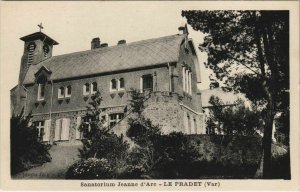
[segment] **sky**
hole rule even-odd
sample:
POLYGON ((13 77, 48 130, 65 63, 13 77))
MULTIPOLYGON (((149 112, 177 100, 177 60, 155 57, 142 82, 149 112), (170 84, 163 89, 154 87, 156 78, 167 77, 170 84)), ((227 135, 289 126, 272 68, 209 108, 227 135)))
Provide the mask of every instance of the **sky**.
MULTIPOLYGON (((144 2, 116 1, 112 2, 104 1, 64 1, 66 2, 54 1, 50 2, 44 1, 0 1, 0 87, 1 92, 0 96, 1 105, 0 109, 1 137, 1 144, 2 148, 1 159, 9 163, 9 153, 7 152, 9 148, 9 122, 10 110, 9 90, 17 84, 21 57, 23 53, 24 44, 19 38, 38 31, 37 25, 42 22, 44 27, 43 32, 60 43, 54 47, 54 55, 58 55, 80 51, 89 50, 92 38, 96 37, 100 37, 102 43, 106 42, 110 45, 114 45, 121 39, 125 39, 130 42, 176 34, 178 33, 178 28, 184 20, 181 16, 181 10, 185 10, 196 9, 194 10, 223 9, 231 10, 238 9, 250 9, 254 10, 269 9, 291 10, 291 34, 292 39, 290 48, 291 52, 291 100, 293 103, 291 107, 292 114, 291 119, 291 127, 299 128, 299 43, 299 9, 299 3, 296 1, 292 2, 278 1, 234 1, 228 2, 216 1, 212 2, 202 1, 195 1, 191 2, 187 1, 144 2)), ((299 161, 299 129, 292 129, 294 136, 291 141, 291 150, 295 158, 291 158, 293 167, 292 172, 293 178, 292 182, 287 182, 279 186, 282 189, 290 189, 299 179, 299 161)), ((200 70, 202 81, 199 86, 200 90, 208 88, 210 71, 205 69, 203 64, 207 59, 206 53, 197 52, 200 65, 200 70)), ((227 183, 230 181, 224 181, 225 189, 231 189, 227 186, 235 186, 239 185, 241 189, 249 189, 253 187, 261 189, 271 185, 266 181, 257 182, 252 185, 246 185, 243 183, 227 183)), ((194 41, 197 46, 203 39, 203 34, 194 31, 189 27, 190 36, 194 41)), ((53 181, 53 187, 59 187, 62 189, 70 189, 69 183, 58 185, 53 181)), ((7 183, 23 189, 25 185, 16 185, 8 180, 9 177, 3 177, 4 181, 1 183, 7 183)), ((1 163, 1 168, 7 168, 7 164, 1 163)), ((272 186, 279 187, 276 183, 271 183, 272 186)), ((37 182, 31 184, 36 187, 37 182)))
MULTIPOLYGON (((58 55, 86 50, 90 50, 90 43, 93 37, 100 37, 101 43, 108 43, 108 45, 116 45, 118 40, 125 39, 128 43, 136 41, 176 34, 178 34, 178 27, 186 21, 181 16, 181 10, 195 8, 201 4, 194 3, 152 2, 153 3, 141 2, 66 2, 62 3, 56 2, 22 2, 14 3, 6 2, 2 8, 1 13, 1 46, 4 46, 1 59, 5 61, 3 66, 6 74, 8 76, 5 86, 10 89, 17 84, 21 57, 23 53, 24 43, 19 38, 38 31, 37 25, 42 22, 44 27, 43 32, 60 43, 54 47, 53 56, 58 55)), ((208 76, 210 72, 203 65, 207 58, 206 53, 202 53, 197 48, 202 83, 198 84, 199 89, 208 88, 209 82, 208 76)), ((204 35, 200 32, 196 32, 188 26, 190 34, 189 37, 192 38, 196 46, 203 40, 204 35)))

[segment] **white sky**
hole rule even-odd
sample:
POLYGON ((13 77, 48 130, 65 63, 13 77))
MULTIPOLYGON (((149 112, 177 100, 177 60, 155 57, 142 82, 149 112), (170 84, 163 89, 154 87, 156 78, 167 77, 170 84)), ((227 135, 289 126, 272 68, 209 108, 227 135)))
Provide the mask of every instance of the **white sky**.
MULTIPOLYGON (((2 8, 1 13, 1 46, 3 46, 2 59, 6 62, 1 67, 5 67, 5 74, 9 76, 5 86, 11 88, 17 84, 20 63, 23 52, 24 44, 19 38, 38 31, 37 23, 42 22, 44 27, 43 32, 60 43, 56 47, 55 45, 53 55, 58 55, 90 49, 90 43, 93 37, 99 37, 102 43, 106 42, 110 45, 114 45, 121 39, 125 39, 130 42, 170 35, 177 34, 179 25, 185 21, 181 16, 181 9, 195 9, 200 3, 194 3, 152 2, 150 3, 144 2, 64 2, 63 4, 59 2, 6 2, 2 8)), ((198 85, 200 89, 208 88, 209 80, 207 71, 202 64, 207 59, 206 54, 198 51, 198 56, 199 60, 202 83, 198 85)), ((193 31, 189 25, 190 38, 193 38, 196 47, 203 39, 203 34, 193 31)))

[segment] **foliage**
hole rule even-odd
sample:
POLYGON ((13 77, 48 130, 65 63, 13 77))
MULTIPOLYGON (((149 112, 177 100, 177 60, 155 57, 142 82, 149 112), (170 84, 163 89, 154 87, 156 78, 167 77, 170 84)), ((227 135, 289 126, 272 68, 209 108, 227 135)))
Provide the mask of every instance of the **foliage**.
POLYGON ((261 112, 257 110, 254 105, 251 110, 250 108, 245 106, 245 102, 240 99, 236 100, 231 106, 225 106, 219 97, 211 96, 209 103, 213 105, 210 109, 210 114, 207 120, 207 128, 211 130, 216 129, 220 133, 228 135, 234 135, 253 136, 257 135, 257 130, 261 131, 260 130, 263 125, 261 118, 261 112))
POLYGON ((109 163, 107 159, 89 158, 84 160, 80 160, 72 165, 68 170, 66 174, 66 178, 69 179, 106 179, 111 178, 113 177, 113 173, 111 164, 109 163))
POLYGON ((81 161, 74 164, 70 167, 66 176, 68 178, 79 179, 114 178, 118 177, 119 169, 124 168, 125 163, 128 153, 129 145, 124 139, 123 135, 119 136, 114 133, 110 130, 110 127, 106 127, 103 125, 104 121, 102 117, 102 111, 100 107, 102 99, 100 92, 98 92, 90 98, 93 100, 89 103, 88 109, 84 117, 90 121, 81 124, 80 129, 83 133, 83 137, 82 141, 83 145, 81 149, 79 149, 81 161))
POLYGON ((49 153, 50 146, 43 143, 39 137, 37 128, 32 125, 30 127, 29 124, 32 115, 24 116, 23 111, 18 115, 13 115, 10 120, 11 126, 11 133, 10 137, 11 145, 11 173, 12 175, 30 168, 36 165, 39 165, 52 160, 49 153))
POLYGON ((79 130, 83 132, 83 137, 82 141, 83 145, 82 149, 79 150, 81 158, 86 159, 93 157, 94 158, 106 158, 110 160, 115 162, 119 158, 126 154, 128 147, 128 143, 124 141, 123 135, 119 136, 112 132, 109 127, 102 126, 104 119, 101 117, 102 113, 100 106, 102 100, 100 92, 98 92, 90 98, 93 100, 91 101, 86 114, 84 118, 91 120, 87 123, 82 123, 79 130))
POLYGON ((151 121, 143 116, 144 104, 137 104, 145 101, 145 96, 137 91, 133 91, 132 96, 133 99, 131 103, 132 111, 134 112, 133 117, 128 119, 128 123, 129 127, 127 131, 127 136, 134 141, 137 145, 130 154, 129 164, 136 165, 135 172, 140 174, 139 178, 174 178, 181 173, 181 168, 186 164, 190 163, 196 154, 187 144, 187 140, 182 133, 178 133, 174 132, 169 134, 162 134, 158 126, 153 125, 151 121))
POLYGON ((128 101, 130 101, 130 105, 133 113, 135 113, 140 116, 142 113, 145 107, 144 103, 146 98, 145 98, 144 94, 141 94, 138 90, 134 89, 131 89, 130 93, 131 99, 128 101))
POLYGON ((285 112, 289 105, 289 12, 287 11, 193 11, 182 11, 182 16, 186 17, 187 21, 195 30, 203 32, 206 36, 203 43, 199 45, 200 49, 208 53, 208 61, 205 65, 213 70, 218 80, 222 81, 227 90, 233 90, 245 93, 247 98, 264 108, 262 116, 265 121, 264 126, 264 140, 263 144, 264 158, 264 169, 263 174, 264 178, 271 178, 271 155, 272 127, 275 114, 279 112, 285 112))

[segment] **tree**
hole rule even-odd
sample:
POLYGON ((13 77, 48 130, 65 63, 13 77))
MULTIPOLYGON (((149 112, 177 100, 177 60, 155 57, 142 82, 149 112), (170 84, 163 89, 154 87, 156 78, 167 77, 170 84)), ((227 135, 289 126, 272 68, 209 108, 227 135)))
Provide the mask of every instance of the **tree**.
POLYGON ((207 120, 207 128, 211 130, 217 129, 217 131, 223 133, 227 135, 234 135, 253 136, 258 136, 257 130, 258 132, 262 126, 261 115, 259 111, 253 106, 251 110, 249 107, 245 106, 245 102, 241 99, 237 99, 231 106, 225 106, 219 97, 211 96, 209 103, 213 105, 210 109, 210 115, 207 120))
POLYGON ((215 72, 217 80, 223 81, 226 89, 233 90, 245 93, 246 97, 263 108, 264 129, 263 144, 263 178, 271 178, 271 157, 272 127, 275 114, 279 112, 283 112, 289 109, 289 11, 192 11, 182 11, 182 16, 185 17, 194 30, 200 31, 206 34, 203 44, 198 45, 200 49, 208 53, 208 61, 204 64, 215 72))
POLYGON ((100 92, 98 91, 91 97, 91 101, 87 107, 87 112, 83 118, 87 120, 80 125, 80 130, 83 134, 82 143, 83 145, 81 149, 79 149, 81 159, 70 166, 66 174, 66 179, 107 179, 118 178, 125 171, 124 166, 128 157, 128 153, 129 145, 124 139, 123 135, 119 136, 112 132, 110 127, 104 125, 105 120, 102 115, 103 113, 100 107, 102 100, 100 92))
POLYGON ((126 155, 128 147, 129 147, 128 143, 124 140, 123 136, 118 136, 110 130, 110 127, 103 126, 104 119, 102 116, 102 110, 100 106, 102 99, 100 92, 98 91, 91 97, 91 101, 87 107, 87 112, 84 118, 88 119, 88 123, 82 123, 79 130, 83 132, 83 137, 82 141, 83 145, 82 149, 79 150, 81 158, 85 159, 92 158, 97 158, 99 159, 104 158, 108 159, 112 162, 117 162, 122 156, 126 155))
POLYGON ((32 115, 24 116, 23 111, 18 115, 13 115, 10 120, 11 126, 10 140, 11 142, 11 174, 13 175, 19 172, 23 171, 32 167, 38 165, 51 161, 51 157, 48 151, 50 148, 50 146, 43 143, 39 137, 37 128, 34 126, 29 124, 32 115))

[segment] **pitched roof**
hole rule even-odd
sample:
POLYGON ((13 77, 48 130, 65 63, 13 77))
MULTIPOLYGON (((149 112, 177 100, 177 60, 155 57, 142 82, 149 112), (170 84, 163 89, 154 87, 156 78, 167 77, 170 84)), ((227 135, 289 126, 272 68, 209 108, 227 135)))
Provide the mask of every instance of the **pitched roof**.
POLYGON ((29 41, 33 40, 38 39, 48 42, 50 44, 56 45, 60 44, 53 39, 45 34, 41 32, 37 32, 29 35, 27 35, 26 36, 19 38, 24 41, 29 41))
POLYGON ((239 98, 245 100, 245 97, 241 94, 236 94, 232 92, 226 92, 222 90, 222 88, 218 87, 220 88, 209 89, 203 90, 201 91, 201 95, 202 107, 205 108, 212 107, 212 106, 209 102, 211 96, 216 96, 220 98, 222 102, 226 105, 231 105, 239 98))
POLYGON ((171 62, 178 62, 180 46, 186 35, 173 35, 169 36, 146 40, 125 44, 79 52, 56 56, 54 56, 35 65, 30 66, 25 78, 24 84, 34 83, 35 78, 34 74, 43 66, 50 70, 52 73, 49 80, 55 80, 90 75, 128 69, 151 66, 171 62))

